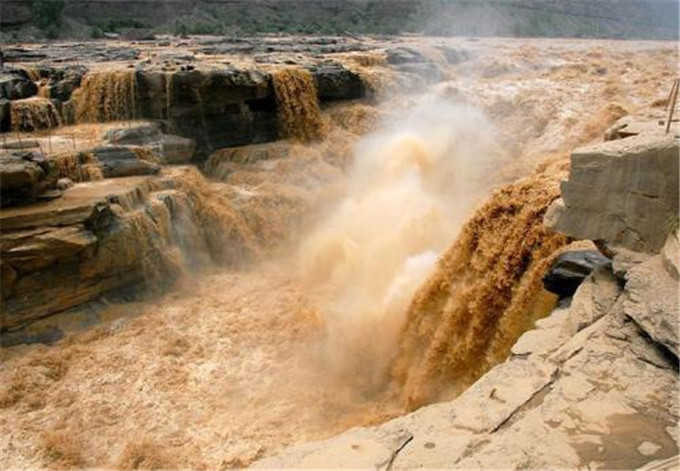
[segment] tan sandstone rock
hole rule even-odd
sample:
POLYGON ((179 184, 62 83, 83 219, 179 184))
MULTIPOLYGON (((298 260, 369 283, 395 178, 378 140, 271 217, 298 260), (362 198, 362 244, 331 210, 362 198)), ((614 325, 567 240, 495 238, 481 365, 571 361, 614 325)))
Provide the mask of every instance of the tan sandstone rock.
POLYGON ((665 235, 660 228, 665 227, 672 215, 678 213, 678 141, 670 137, 641 135, 607 142, 576 150, 572 154, 572 162, 569 180, 562 183, 562 199, 555 203, 546 217, 546 224, 558 231, 576 238, 596 240, 605 240, 610 244, 638 251, 658 252, 665 242, 665 235))

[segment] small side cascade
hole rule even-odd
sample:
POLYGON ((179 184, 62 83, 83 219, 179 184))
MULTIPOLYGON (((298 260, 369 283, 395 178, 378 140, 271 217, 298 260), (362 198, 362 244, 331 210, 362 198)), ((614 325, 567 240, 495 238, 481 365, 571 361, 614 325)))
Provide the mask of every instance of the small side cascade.
POLYGON ((275 94, 278 106, 278 118, 282 137, 305 143, 319 140, 324 137, 325 131, 318 99, 316 86, 312 74, 307 70, 296 68, 287 68, 275 72, 272 76, 275 94))
POLYGON ((83 79, 81 87, 73 93, 75 123, 115 121, 135 119, 139 117, 137 102, 137 85, 135 71, 124 71, 98 72, 86 74, 83 79))

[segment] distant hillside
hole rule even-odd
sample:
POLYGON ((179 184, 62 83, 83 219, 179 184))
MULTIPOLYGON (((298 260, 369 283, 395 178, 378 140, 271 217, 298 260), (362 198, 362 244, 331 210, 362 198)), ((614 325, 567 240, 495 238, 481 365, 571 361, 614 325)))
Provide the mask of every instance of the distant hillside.
POLYGON ((98 36, 106 32, 119 32, 131 29, 141 29, 179 34, 215 34, 240 35, 264 33, 354 34, 387 34, 414 33, 434 35, 583 37, 662 39, 678 39, 678 0, 358 0, 3 0, 0 4, 0 26, 3 39, 74 37, 98 36))

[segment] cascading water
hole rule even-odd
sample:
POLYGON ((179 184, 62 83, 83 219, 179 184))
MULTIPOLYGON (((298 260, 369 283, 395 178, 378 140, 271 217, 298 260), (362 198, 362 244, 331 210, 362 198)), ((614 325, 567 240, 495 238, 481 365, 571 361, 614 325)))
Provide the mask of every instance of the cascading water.
POLYGON ((463 228, 461 234, 441 258, 434 273, 417 293, 409 309, 405 326, 400 336, 398 356, 393 366, 393 374, 402 387, 402 399, 409 409, 457 395, 489 369, 506 358, 512 346, 523 332, 530 328, 535 320, 549 314, 557 298, 543 290, 541 279, 553 258, 569 241, 565 236, 551 233, 543 227, 543 217, 550 203, 559 196, 559 180, 566 174, 558 169, 550 168, 533 176, 509 185, 494 193, 489 201, 479 208, 463 228))
POLYGON ((73 94, 72 98, 74 105, 75 122, 79 123, 92 122, 100 122, 135 119, 138 115, 137 104, 137 83, 134 71, 108 71, 89 73, 83 77, 82 84, 73 94))
POLYGON ((316 87, 312 74, 307 70, 296 68, 286 68, 273 73, 272 78, 278 109, 280 131, 283 137, 302 142, 309 142, 321 139, 324 135, 324 126, 318 101, 316 87))
POLYGON ((10 108, 12 128, 15 131, 33 131, 58 127, 61 123, 59 113, 54 105, 49 99, 36 97, 30 99, 11 101, 10 108))

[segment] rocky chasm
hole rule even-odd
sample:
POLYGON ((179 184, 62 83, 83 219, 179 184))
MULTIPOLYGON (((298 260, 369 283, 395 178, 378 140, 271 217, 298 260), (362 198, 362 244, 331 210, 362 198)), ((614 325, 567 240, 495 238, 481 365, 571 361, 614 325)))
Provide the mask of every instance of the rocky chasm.
POLYGON ((80 61, 66 61, 60 45, 28 45, 8 52, 11 63, 1 78, 0 122, 2 126, 0 244, 2 307, 0 411, 2 466, 21 469, 113 467, 121 469, 280 468, 604 468, 671 467, 677 458, 677 250, 677 129, 663 133, 667 86, 677 69, 677 44, 658 42, 401 38, 273 38, 257 39, 258 54, 239 54, 243 44, 225 38, 72 44, 80 61), (546 291, 542 278, 566 259, 599 250, 605 262, 589 266, 569 295, 546 291))

